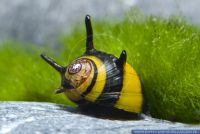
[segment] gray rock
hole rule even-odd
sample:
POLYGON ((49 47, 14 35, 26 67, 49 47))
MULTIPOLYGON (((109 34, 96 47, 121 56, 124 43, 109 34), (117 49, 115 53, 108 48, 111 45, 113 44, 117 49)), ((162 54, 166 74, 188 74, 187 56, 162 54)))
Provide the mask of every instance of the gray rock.
POLYGON ((135 3, 140 10, 147 14, 153 15, 157 15, 167 17, 172 16, 170 15, 176 16, 180 16, 184 17, 187 21, 197 25, 200 25, 200 10, 199 5, 200 7, 200 1, 198 0, 161 0, 135 0, 135 3))
POLYGON ((56 134, 54 133, 64 134, 68 133, 69 134, 79 133, 84 134, 95 134, 93 133, 102 134, 111 134, 113 133, 130 134, 131 130, 142 129, 196 129, 200 128, 200 127, 196 126, 188 125, 180 123, 174 123, 167 121, 154 119, 145 115, 143 120, 134 121, 126 121, 103 119, 97 118, 81 114, 73 108, 67 106, 48 103, 26 102, 0 102, 0 134, 31 134, 56 134))
POLYGON ((10 1, 6 0, 0 0, 0 41, 11 39, 14 39, 22 42, 26 42, 40 44, 50 43, 51 44, 57 43, 57 40, 61 33, 69 33, 71 29, 76 23, 84 26, 84 18, 86 14, 90 14, 93 18, 93 19, 98 18, 111 19, 109 18, 115 19, 119 19, 123 14, 128 5, 123 3, 121 0, 78 0, 74 1, 68 0, 14 0, 10 1))
MULTIPOLYGON (((200 7, 199 9, 200 1, 198 0, 180 0, 182 1, 174 0, 164 0, 166 1, 158 0, 108 0, 78 0, 74 1, 68 0, 12 0, 0 0, 0 43, 6 40, 13 39, 22 42, 34 43, 41 45, 49 44, 53 45, 58 43, 57 39, 58 39, 61 33, 70 33, 71 29, 75 26, 80 25, 84 28, 84 16, 89 13, 94 19, 113 20, 117 20, 122 18, 123 14, 128 11, 131 7, 135 6, 146 14, 167 16, 174 15, 180 15, 185 17, 188 21, 200 25, 200 7)), ((132 19, 131 16, 130 14, 130 19, 132 19)))

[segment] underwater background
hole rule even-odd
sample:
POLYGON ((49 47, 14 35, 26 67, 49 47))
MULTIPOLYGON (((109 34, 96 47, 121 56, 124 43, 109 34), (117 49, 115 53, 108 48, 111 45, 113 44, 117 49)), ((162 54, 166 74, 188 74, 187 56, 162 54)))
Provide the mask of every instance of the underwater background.
POLYGON ((16 0, 12 1, 0 0, 0 37, 0 101, 28 101, 51 102, 76 106, 76 105, 68 100, 63 94, 55 95, 52 91, 60 86, 60 77, 58 73, 50 67, 40 58, 40 54, 44 52, 55 59, 60 64, 65 66, 85 51, 85 27, 84 20, 85 14, 89 13, 92 17, 94 34, 94 43, 96 48, 103 51, 114 54, 118 57, 123 49, 127 50, 128 61, 136 70, 140 76, 144 84, 144 89, 146 93, 151 115, 156 118, 189 123, 200 123, 200 117, 200 48, 199 11, 198 6, 200 2, 193 0, 189 2, 185 0, 181 1, 182 2, 169 0, 164 2, 157 0, 150 2, 148 0, 122 1, 98 1, 94 2, 85 0, 81 2, 72 2, 71 6, 68 1, 62 0, 58 2, 53 0, 35 1, 16 0))

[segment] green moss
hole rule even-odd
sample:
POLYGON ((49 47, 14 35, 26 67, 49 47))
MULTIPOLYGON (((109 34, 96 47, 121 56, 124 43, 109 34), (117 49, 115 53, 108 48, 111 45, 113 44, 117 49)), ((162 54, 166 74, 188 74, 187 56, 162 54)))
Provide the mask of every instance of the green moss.
MULTIPOLYGON (((118 57, 123 49, 127 50, 128 61, 135 69, 139 74, 144 84, 144 87, 152 116, 158 118, 176 121, 195 123, 200 123, 200 59, 199 61, 200 53, 200 30, 194 26, 188 24, 178 18, 174 18, 164 19, 156 17, 144 17, 133 16, 136 14, 127 14, 126 18, 120 22, 107 22, 99 21, 93 22, 94 30, 94 43, 96 48, 100 50, 115 54, 118 57)), ((59 103, 72 104, 62 95, 53 95, 52 90, 60 85, 60 77, 57 72, 40 59, 39 55, 43 50, 47 53, 62 65, 65 65, 85 52, 85 29, 84 24, 75 29, 71 35, 59 38, 61 39, 60 46, 57 46, 56 52, 52 52, 52 50, 48 49, 39 50, 38 48, 32 49, 31 51, 20 47, 13 47, 16 43, 5 44, 0 49, 0 82, 0 100, 19 100, 42 101, 47 101, 59 103)))
POLYGON ((41 51, 37 50, 33 47, 32 46, 32 50, 29 48, 25 48, 18 44, 13 42, 11 43, 6 43, 2 45, 1 44, 0 51, 0 82, 1 80, 0 87, 0 100, 3 101, 14 101, 12 100, 19 101, 48 101, 57 103, 72 104, 72 103, 65 99, 64 95, 57 95, 53 94, 53 89, 57 88, 59 85, 60 81, 60 77, 58 73, 56 72, 51 68, 49 68, 45 62, 41 60, 40 55, 41 51))
MULTIPOLYGON (((130 15, 121 22, 113 24, 108 22, 93 22, 94 28, 94 43, 96 48, 100 50, 115 54, 118 57, 123 49, 127 50, 128 61, 137 71, 143 81, 148 103, 150 108, 150 112, 153 117, 175 121, 188 122, 193 123, 200 122, 200 59, 199 61, 200 53, 200 32, 198 28, 188 24, 184 21, 178 18, 173 17, 168 19, 168 20, 156 17, 151 17, 143 18, 138 20, 133 18, 130 15)), ((79 30, 75 30, 70 37, 65 37, 62 41, 68 46, 63 50, 63 56, 73 59, 83 53, 85 49, 85 29, 80 28, 79 30), (71 53, 64 53, 64 52, 70 52, 71 53)))

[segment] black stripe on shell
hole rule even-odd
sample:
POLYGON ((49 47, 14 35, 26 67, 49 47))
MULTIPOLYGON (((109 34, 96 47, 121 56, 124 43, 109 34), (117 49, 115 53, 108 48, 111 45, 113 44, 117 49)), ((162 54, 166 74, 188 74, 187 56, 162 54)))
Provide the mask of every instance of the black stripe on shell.
POLYGON ((91 103, 84 99, 80 99, 82 100, 72 101, 79 105, 86 105, 91 103))
POLYGON ((118 59, 113 55, 109 54, 96 50, 93 51, 88 54, 87 52, 87 55, 91 55, 96 57, 102 60, 105 66, 106 70, 106 82, 104 88, 102 92, 97 99, 95 103, 102 105, 109 106, 113 106, 119 98, 121 90, 122 90, 123 82, 123 68, 119 67, 116 63, 116 62, 118 59))
POLYGON ((94 61, 90 60, 93 66, 94 71, 94 75, 91 83, 87 88, 81 95, 83 97, 89 93, 90 93, 90 92, 94 86, 96 82, 98 71, 96 64, 95 65, 94 61))

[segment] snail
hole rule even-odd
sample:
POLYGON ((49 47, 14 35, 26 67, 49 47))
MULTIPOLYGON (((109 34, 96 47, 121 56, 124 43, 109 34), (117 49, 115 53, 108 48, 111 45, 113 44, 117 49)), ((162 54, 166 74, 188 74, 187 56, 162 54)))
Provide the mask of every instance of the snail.
POLYGON ((68 66, 64 67, 56 63, 55 61, 44 54, 41 54, 41 57, 49 64, 61 74, 61 84, 60 88, 56 89, 55 92, 56 94, 65 92, 64 93, 70 100, 80 105, 89 104, 93 104, 99 106, 104 106, 108 108, 112 108, 116 109, 121 110, 128 113, 139 114, 144 111, 145 101, 140 79, 138 75, 131 65, 126 62, 127 56, 126 52, 127 51, 123 50, 118 58, 112 54, 108 54, 104 52, 95 49, 93 45, 93 32, 91 22, 91 17, 87 14, 85 18, 86 30, 86 49, 85 53, 73 61, 68 66))

